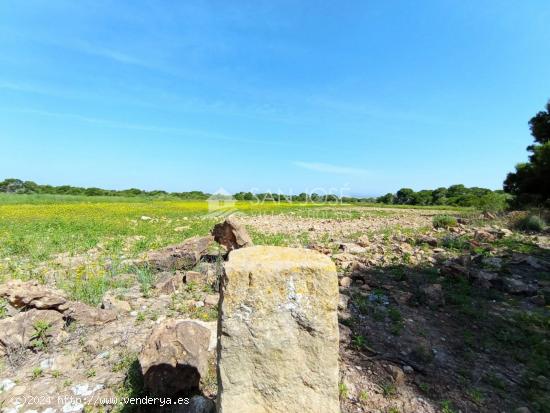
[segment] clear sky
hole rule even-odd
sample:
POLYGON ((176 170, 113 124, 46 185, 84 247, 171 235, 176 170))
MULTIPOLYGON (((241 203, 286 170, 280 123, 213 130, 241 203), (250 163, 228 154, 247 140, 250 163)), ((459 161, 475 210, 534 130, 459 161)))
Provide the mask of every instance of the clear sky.
POLYGON ((409 186, 416 190, 454 184, 500 188, 507 172, 528 156, 524 148, 532 141, 526 123, 550 99, 550 4, 549 0, 291 1, 203 1, 1 0, 0 9, 0 178, 17 177, 42 183, 121 188, 216 191, 220 186, 231 192, 243 190, 297 192, 321 188, 343 189, 343 193, 377 195, 409 186))

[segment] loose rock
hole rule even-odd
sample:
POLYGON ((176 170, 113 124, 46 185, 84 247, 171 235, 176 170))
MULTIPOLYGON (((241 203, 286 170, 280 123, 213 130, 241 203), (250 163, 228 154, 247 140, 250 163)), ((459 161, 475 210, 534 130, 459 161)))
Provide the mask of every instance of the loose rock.
POLYGON ((242 224, 241 224, 233 217, 228 217, 223 223, 217 224, 214 227, 212 231, 215 241, 224 246, 229 251, 240 248, 253 246, 253 243, 248 233, 242 224))
POLYGON ((193 268, 199 262, 201 258, 207 251, 212 239, 211 237, 193 237, 180 244, 166 247, 160 250, 150 252, 147 256, 147 262, 149 266, 157 271, 163 271, 184 270, 193 268))
POLYGON ((208 365, 208 353, 211 332, 208 328, 192 320, 169 320, 156 327, 147 340, 138 358, 144 377, 144 385, 153 395, 170 397, 182 392, 197 391, 199 384, 200 378, 206 374, 208 365))

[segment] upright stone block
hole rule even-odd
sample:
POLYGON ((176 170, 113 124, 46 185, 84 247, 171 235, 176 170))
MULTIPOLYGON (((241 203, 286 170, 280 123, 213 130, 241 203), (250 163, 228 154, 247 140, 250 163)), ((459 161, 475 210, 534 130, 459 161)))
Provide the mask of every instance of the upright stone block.
POLYGON ((329 258, 313 250, 262 246, 256 246, 232 251, 226 264, 222 290, 222 298, 218 339, 218 362, 219 374, 218 413, 339 413, 338 327, 337 310, 339 292, 335 266, 329 258))

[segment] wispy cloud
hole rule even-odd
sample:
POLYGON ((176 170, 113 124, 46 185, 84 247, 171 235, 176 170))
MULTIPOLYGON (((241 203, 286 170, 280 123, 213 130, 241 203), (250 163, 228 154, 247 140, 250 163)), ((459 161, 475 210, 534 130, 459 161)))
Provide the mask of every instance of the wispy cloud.
POLYGON ((365 169, 323 163, 309 162, 295 161, 293 164, 301 168, 318 172, 333 174, 352 175, 368 175, 369 171, 365 169))
POLYGON ((0 110, 44 116, 69 119, 110 128, 132 130, 169 135, 176 135, 191 139, 197 138, 251 144, 261 144, 281 146, 299 146, 301 145, 281 140, 280 141, 261 139, 254 139, 237 137, 208 132, 196 129, 161 127, 153 125, 141 124, 123 122, 101 118, 91 117, 73 113, 44 111, 39 109, 25 108, 0 107, 0 110))

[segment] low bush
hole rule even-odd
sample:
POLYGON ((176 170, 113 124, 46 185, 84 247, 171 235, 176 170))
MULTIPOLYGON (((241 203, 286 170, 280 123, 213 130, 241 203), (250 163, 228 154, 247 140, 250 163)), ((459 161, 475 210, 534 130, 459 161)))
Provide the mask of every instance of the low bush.
POLYGON ((453 227, 457 225, 457 220, 455 217, 448 215, 438 215, 433 218, 432 222, 434 227, 437 228, 446 228, 453 227))
POLYGON ((540 216, 536 215, 529 215, 517 221, 516 226, 519 230, 540 232, 544 229, 546 225, 544 220, 540 216))

